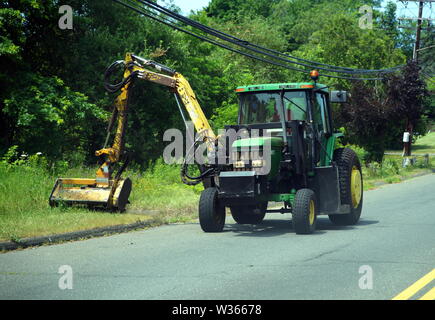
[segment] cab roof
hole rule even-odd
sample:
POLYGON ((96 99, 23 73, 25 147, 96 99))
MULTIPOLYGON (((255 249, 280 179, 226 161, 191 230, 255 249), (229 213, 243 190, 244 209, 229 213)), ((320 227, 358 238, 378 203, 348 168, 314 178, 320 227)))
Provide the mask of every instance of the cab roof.
POLYGON ((311 82, 301 82, 297 83, 282 83, 262 84, 243 86, 237 87, 235 91, 238 93, 243 93, 255 91, 270 91, 291 90, 310 89, 317 88, 324 92, 328 92, 326 85, 320 84, 319 83, 315 84, 311 82))

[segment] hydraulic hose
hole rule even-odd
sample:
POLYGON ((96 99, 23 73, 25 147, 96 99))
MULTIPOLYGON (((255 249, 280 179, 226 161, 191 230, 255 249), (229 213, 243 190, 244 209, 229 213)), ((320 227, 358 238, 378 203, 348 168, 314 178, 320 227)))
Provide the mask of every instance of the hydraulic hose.
POLYGON ((111 84, 110 81, 110 77, 115 70, 116 69, 121 65, 125 67, 125 64, 123 60, 118 60, 114 62, 105 70, 104 77, 104 86, 106 90, 110 93, 114 93, 118 91, 132 80, 132 78, 136 76, 138 72, 133 72, 126 78, 122 78, 124 79, 120 82, 115 84, 111 84))

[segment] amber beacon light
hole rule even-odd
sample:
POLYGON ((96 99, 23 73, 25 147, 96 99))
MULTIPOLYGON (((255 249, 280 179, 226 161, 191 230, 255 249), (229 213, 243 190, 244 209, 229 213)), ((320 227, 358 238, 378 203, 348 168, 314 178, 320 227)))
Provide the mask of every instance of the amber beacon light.
POLYGON ((317 70, 313 70, 310 72, 310 76, 313 81, 317 81, 319 77, 319 72, 317 70))

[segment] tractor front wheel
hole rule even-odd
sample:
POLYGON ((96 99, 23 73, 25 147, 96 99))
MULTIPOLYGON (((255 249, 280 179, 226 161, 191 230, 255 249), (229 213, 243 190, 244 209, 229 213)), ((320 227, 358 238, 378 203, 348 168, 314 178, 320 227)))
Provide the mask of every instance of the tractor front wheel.
POLYGON ((257 206, 235 206, 230 208, 233 219, 239 224, 260 224, 263 220, 265 216, 267 208, 267 201, 257 206))
POLYGON ((292 215, 292 223, 296 234, 310 234, 314 232, 316 227, 317 215, 317 205, 315 196, 314 192, 310 189, 301 189, 296 192, 294 203, 292 215))
POLYGON ((346 148, 341 148, 334 151, 334 161, 337 163, 339 174, 340 195, 342 204, 349 205, 350 209, 348 214, 339 214, 329 215, 330 221, 337 225, 355 225, 359 220, 361 215, 363 200, 363 184, 361 166, 357 154, 352 149, 346 148))
POLYGON ((205 232, 222 232, 225 222, 225 207, 221 206, 218 199, 218 193, 217 189, 213 187, 205 189, 201 194, 199 204, 199 219, 201 228, 205 232))

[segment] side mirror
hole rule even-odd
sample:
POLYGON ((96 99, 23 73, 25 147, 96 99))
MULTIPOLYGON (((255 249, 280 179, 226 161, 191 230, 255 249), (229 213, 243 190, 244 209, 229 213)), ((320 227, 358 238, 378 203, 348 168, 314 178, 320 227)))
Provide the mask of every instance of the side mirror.
POLYGON ((331 91, 330 94, 330 102, 333 103, 346 103, 348 99, 347 99, 349 94, 348 93, 347 91, 331 91))

